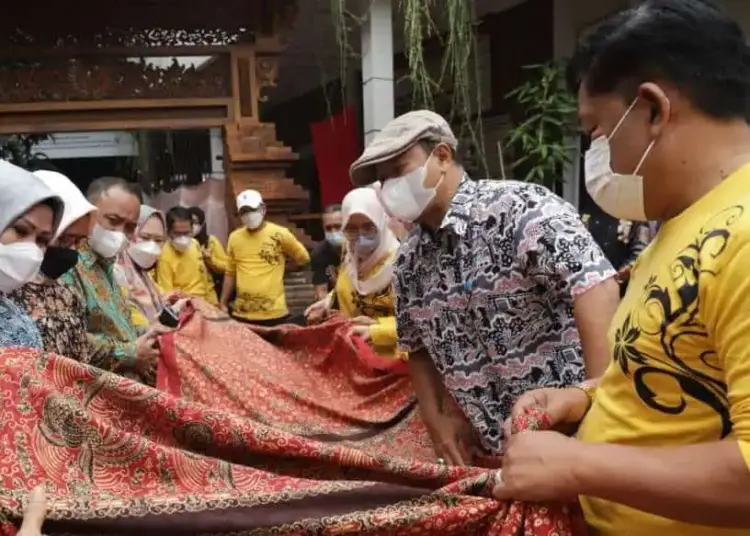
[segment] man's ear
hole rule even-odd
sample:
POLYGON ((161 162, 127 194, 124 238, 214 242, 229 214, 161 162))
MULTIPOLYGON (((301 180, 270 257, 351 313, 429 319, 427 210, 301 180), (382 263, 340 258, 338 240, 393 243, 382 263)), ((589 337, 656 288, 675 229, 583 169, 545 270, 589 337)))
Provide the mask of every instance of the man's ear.
POLYGON ((433 153, 438 159, 441 164, 449 164, 453 163, 454 159, 453 153, 452 149, 445 144, 440 143, 435 149, 433 153))
POLYGON ((657 84, 650 82, 645 82, 639 88, 638 93, 639 97, 646 101, 650 107, 650 129, 653 137, 655 138, 659 136, 666 125, 669 121, 672 113, 671 100, 663 88, 657 84))

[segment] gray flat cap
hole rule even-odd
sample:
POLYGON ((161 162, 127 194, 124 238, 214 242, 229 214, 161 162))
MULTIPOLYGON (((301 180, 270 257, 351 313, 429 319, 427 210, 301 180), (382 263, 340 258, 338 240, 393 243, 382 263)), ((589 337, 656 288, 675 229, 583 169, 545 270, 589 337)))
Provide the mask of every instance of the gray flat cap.
POLYGON ((377 179, 374 168, 376 164, 389 160, 403 153, 419 142, 425 140, 448 144, 455 152, 458 143, 447 121, 440 115, 428 110, 419 110, 406 113, 392 120, 380 131, 366 148, 362 154, 350 167, 350 177, 353 184, 358 187, 374 183, 377 179))

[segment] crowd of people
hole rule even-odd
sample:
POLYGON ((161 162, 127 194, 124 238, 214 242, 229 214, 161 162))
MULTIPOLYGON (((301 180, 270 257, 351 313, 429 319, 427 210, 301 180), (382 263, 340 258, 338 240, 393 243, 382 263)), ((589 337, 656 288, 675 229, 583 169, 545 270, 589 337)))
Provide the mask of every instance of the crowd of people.
POLYGON ((749 534, 750 519, 750 292, 746 292, 745 254, 750 250, 750 130, 746 121, 750 87, 750 54, 740 25, 707 0, 649 0, 608 19, 581 40, 569 67, 570 83, 577 89, 580 121, 593 141, 585 156, 586 187, 594 202, 622 226, 616 233, 636 249, 613 266, 575 208, 542 186, 527 183, 471 179, 457 160, 458 142, 445 118, 428 110, 410 112, 385 125, 350 169, 355 189, 321 216, 326 238, 310 255, 290 230, 268 221, 262 195, 251 189, 238 194, 236 207, 242 226, 231 233, 226 250, 205 229, 205 215, 198 209, 174 207, 164 215, 145 204, 138 188, 116 177, 95 180, 84 196, 67 177, 53 172, 30 172, 0 161, 0 346, 38 347, 153 385, 161 335, 174 328, 189 299, 201 299, 251 327, 270 328, 291 322, 284 294, 284 270, 312 264, 317 301, 305 311, 306 323, 320 323, 337 313, 349 319, 348 338, 370 344, 383 359, 406 361, 422 417, 434 446, 436 464, 470 465, 488 455, 503 457, 494 493, 498 499, 564 502, 578 497, 594 534, 695 535, 749 534), (508 422, 532 409, 546 413, 551 430, 514 433, 508 422), (621 299, 623 272, 629 283, 621 299))

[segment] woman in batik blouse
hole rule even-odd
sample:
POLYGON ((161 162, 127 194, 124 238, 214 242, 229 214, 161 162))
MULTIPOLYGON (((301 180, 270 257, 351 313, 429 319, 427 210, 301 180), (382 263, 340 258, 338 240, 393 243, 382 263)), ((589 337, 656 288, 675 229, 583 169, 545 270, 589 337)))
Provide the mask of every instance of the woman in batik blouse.
POLYGON ((0 159, 0 347, 16 346, 43 349, 42 337, 35 323, 8 295, 33 279, 39 270, 46 250, 60 223, 63 213, 63 202, 41 181, 31 173, 0 159))
POLYGON ((41 336, 44 350, 68 357, 87 364, 89 357, 86 333, 86 321, 85 308, 79 296, 70 288, 58 282, 58 278, 74 267, 78 260, 77 245, 88 237, 93 213, 96 209, 67 177, 57 172, 41 170, 33 173, 64 201, 65 208, 57 234, 45 253, 38 275, 30 282, 9 295, 35 322, 41 336))
POLYGON ((400 243, 390 228, 388 218, 373 188, 360 188, 349 192, 342 202, 342 220, 345 239, 344 257, 335 288, 327 297, 310 307, 306 313, 309 323, 319 321, 330 313, 332 309, 338 309, 347 317, 353 319, 355 325, 350 329, 349 336, 358 336, 369 342, 380 355, 388 358, 405 357, 397 354, 396 345, 397 340, 393 290, 392 285, 395 257, 400 243))

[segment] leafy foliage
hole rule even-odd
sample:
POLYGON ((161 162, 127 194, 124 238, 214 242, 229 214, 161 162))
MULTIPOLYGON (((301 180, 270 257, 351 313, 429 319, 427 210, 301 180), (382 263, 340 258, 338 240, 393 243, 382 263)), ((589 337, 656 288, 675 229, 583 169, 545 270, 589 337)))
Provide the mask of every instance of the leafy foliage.
MULTIPOLYGON (((474 10, 474 0, 397 0, 394 4, 403 20, 403 34, 404 52, 408 65, 406 77, 412 85, 412 109, 426 108, 438 111, 442 108, 448 111, 446 119, 452 124, 458 126, 457 137, 487 173, 487 168, 481 114, 481 94, 479 81, 479 66, 476 33, 476 16, 474 10), (429 69, 425 48, 426 41, 432 38, 439 39, 442 51, 442 61, 439 69, 429 69), (438 16, 443 19, 437 22, 433 16, 438 16)), ((332 17, 341 60, 341 80, 345 82, 346 65, 350 57, 358 57, 349 40, 353 32, 352 24, 361 26, 367 16, 354 14, 357 5, 361 6, 369 3, 358 3, 353 0, 330 0, 332 17)))
POLYGON ((556 60, 544 64, 525 66, 532 73, 527 81, 508 94, 507 98, 514 100, 524 110, 524 120, 511 128, 506 143, 511 153, 515 156, 512 166, 520 180, 543 184, 551 188, 563 182, 563 171, 566 165, 571 162, 574 147, 570 143, 571 138, 575 133, 576 98, 568 89, 564 82, 564 65, 556 60))
POLYGON ((0 136, 0 159, 6 160, 21 167, 28 168, 33 166, 39 161, 48 158, 42 153, 33 151, 38 144, 50 138, 49 134, 13 134, 6 136, 0 136))

